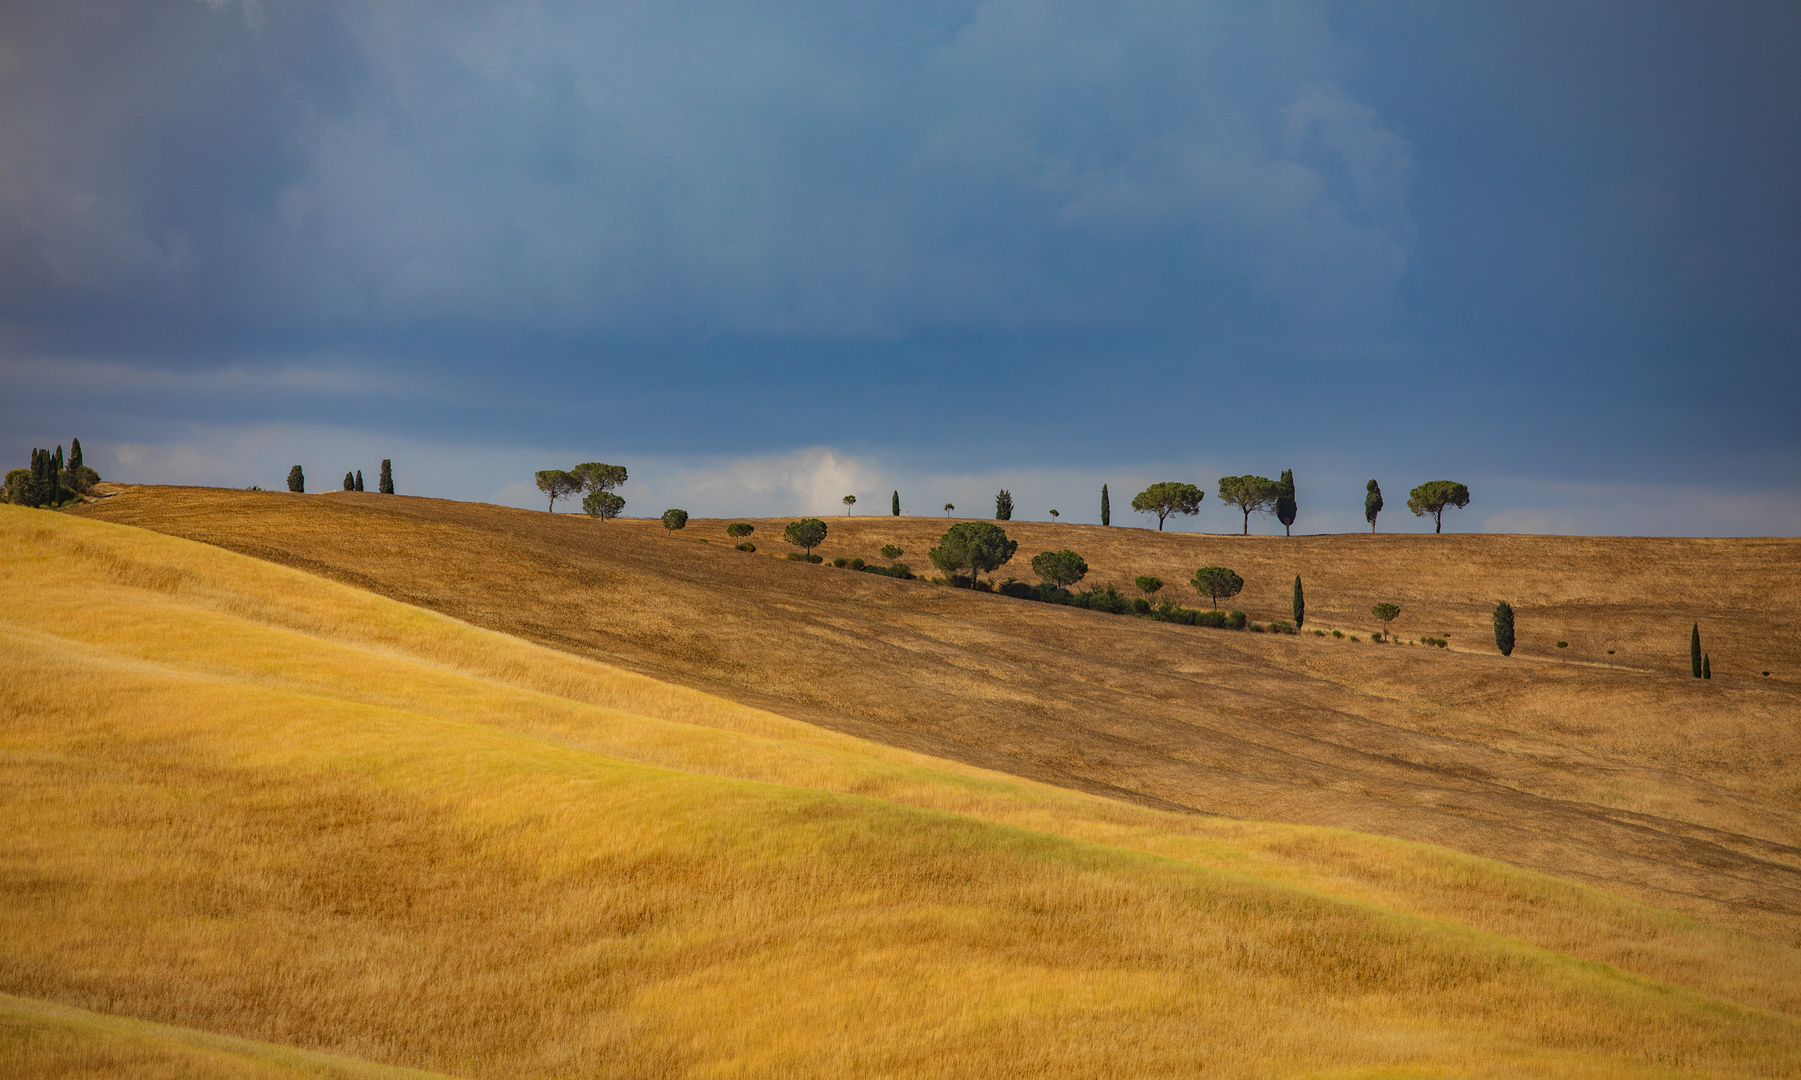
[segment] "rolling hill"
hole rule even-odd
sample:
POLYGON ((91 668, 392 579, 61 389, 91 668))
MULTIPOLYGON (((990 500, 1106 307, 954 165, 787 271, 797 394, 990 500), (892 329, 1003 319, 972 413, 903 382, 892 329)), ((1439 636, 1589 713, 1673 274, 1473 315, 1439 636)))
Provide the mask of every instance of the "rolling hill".
MULTIPOLYGON (((1306 582, 1310 627, 1337 627, 1366 641, 1222 632, 1148 622, 786 561, 778 521, 757 521, 758 555, 732 550, 721 521, 697 521, 670 537, 654 521, 614 521, 427 499, 336 492, 318 495, 136 487, 82 511, 308 570, 483 626, 871 740, 1149 806, 1338 827, 1442 845, 1567 877, 1793 946, 1801 944, 1801 678, 1801 541, 1403 535, 1248 538, 1011 522, 1021 553, 999 576, 1028 576, 1031 552, 1072 547, 1088 558, 1091 583, 1158 573, 1174 592, 1198 565, 1232 565, 1248 580, 1236 603, 1257 619, 1287 616, 1293 576, 1306 582), (1398 636, 1447 635, 1450 649, 1369 644, 1371 603, 1399 603, 1398 636), (1511 659, 1496 655, 1488 619, 1502 597, 1518 609, 1520 645, 1511 659), (1716 677, 1700 682, 1687 674, 1689 626, 1699 621, 1716 677)), ((917 567, 948 522, 931 518, 833 518, 823 554, 869 557, 891 542, 917 567)))
MULTIPOLYGON (((111 522, 0 506, 0 547, 11 589, 0 619, 0 888, 0 1075, 387 1076, 402 1068, 473 1077, 530 1076, 1787 1076, 1801 1060, 1801 955, 1793 946, 1659 910, 1589 887, 1444 848, 1314 826, 1239 821, 1095 796, 869 741, 510 636, 267 561, 111 522)), ((834 589, 868 587, 840 572, 767 560, 736 572, 834 589)), ((1004 610, 997 598, 886 583, 961 611, 1004 610)), ((650 536, 673 568, 729 553, 650 536)), ((302 514, 333 514, 327 499, 292 500, 302 514)), ((443 567, 454 544, 413 551, 443 567)))

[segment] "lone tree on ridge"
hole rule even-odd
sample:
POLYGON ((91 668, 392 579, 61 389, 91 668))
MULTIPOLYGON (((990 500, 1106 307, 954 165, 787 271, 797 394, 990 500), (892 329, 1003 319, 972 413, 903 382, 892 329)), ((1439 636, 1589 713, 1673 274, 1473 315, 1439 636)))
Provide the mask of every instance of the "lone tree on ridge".
POLYGON ((1043 582, 1065 588, 1082 580, 1088 572, 1089 567, 1079 554, 1066 549, 1058 552, 1044 552, 1032 559, 1031 567, 1043 582))
POLYGON ((1285 536, 1292 536, 1290 528, 1296 519, 1298 510, 1296 499, 1296 493, 1292 470, 1284 470, 1278 482, 1281 491, 1276 500, 1275 511, 1277 518, 1285 527, 1285 536))
POLYGON ((847 517, 850 516, 851 509, 857 501, 856 495, 845 495, 840 501, 845 505, 847 517))
POLYGON ((1470 498, 1469 490, 1464 484, 1450 481, 1439 480, 1427 482, 1411 490, 1407 507, 1417 516, 1432 514, 1435 519, 1435 533, 1442 533, 1442 514, 1447 507, 1463 508, 1468 505, 1470 498))
POLYGON ((1190 583, 1197 593, 1210 597, 1215 610, 1219 610, 1219 600, 1229 599, 1239 593, 1244 585, 1244 579, 1231 569, 1222 567, 1202 567, 1196 571, 1190 583))
POLYGON ((1370 526, 1373 535, 1376 531, 1377 518, 1384 505, 1383 497, 1377 480, 1372 479, 1367 482, 1365 505, 1364 509, 1366 520, 1370 526))
POLYGON ((1281 487, 1277 482, 1261 476, 1246 475, 1221 477, 1219 483, 1219 493, 1221 500, 1241 510, 1244 518, 1243 535, 1248 535, 1248 519, 1251 512, 1267 513, 1273 510, 1281 493, 1281 487))
POLYGON ((391 459, 383 459, 381 466, 378 484, 378 493, 387 494, 395 494, 391 463, 391 459))
POLYGON ((553 512, 556 500, 570 496, 582 490, 583 485, 580 479, 568 471, 558 469, 539 471, 535 474, 537 487, 549 497, 549 512, 553 512))
POLYGON ((982 571, 992 572, 1009 561, 1017 550, 1018 542, 1010 540, 999 526, 983 521, 966 521, 953 525, 941 537, 940 545, 931 549, 928 556, 935 566, 948 575, 955 575, 966 568, 970 573, 970 588, 974 589, 982 571))
POLYGON ((947 517, 956 509, 953 504, 949 502, 944 504, 943 509, 947 517))
POLYGON ((1110 507, 1110 501, 1107 484, 1103 484, 1101 495, 1101 505, 1100 509, 1101 519, 1102 526, 1110 526, 1111 522, 1110 507))
POLYGON ((1195 485, 1178 482, 1159 482, 1151 485, 1133 498, 1131 506, 1134 511, 1157 514, 1159 531, 1163 530, 1165 519, 1172 514, 1195 515, 1206 495, 1195 485))
POLYGON ((897 489, 893 491, 891 502, 891 515, 896 517, 901 516, 901 507, 897 489))
POLYGON ((820 545, 828 534, 828 528, 824 522, 814 517, 792 522, 784 528, 784 540, 795 546, 801 546, 810 557, 812 548, 820 545))
POLYGON ((666 535, 672 535, 674 531, 685 528, 689 517, 688 512, 684 510, 671 508, 662 513, 661 522, 666 530, 666 535))
POLYGON ((1049 513, 1055 523, 1060 516, 1060 512, 1054 508, 1049 511, 1049 513))
POLYGON ((1014 505, 1010 491, 1003 489, 997 495, 996 500, 995 521, 1011 521, 1014 505))
POLYGON ((296 493, 305 493, 305 478, 302 466, 294 464, 287 477, 288 491, 296 493))

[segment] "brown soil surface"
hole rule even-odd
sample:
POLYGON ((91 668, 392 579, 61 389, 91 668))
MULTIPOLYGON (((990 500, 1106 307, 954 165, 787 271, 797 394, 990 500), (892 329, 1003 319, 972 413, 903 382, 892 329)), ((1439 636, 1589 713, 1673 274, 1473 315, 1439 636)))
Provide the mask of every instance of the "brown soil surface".
MULTIPOLYGON (((1029 555, 1067 546, 1087 557, 1092 584, 1156 573, 1178 597, 1196 566, 1229 565, 1248 581, 1234 604, 1258 620, 1287 618, 1294 575, 1305 580, 1309 628, 1337 628, 1364 641, 1195 629, 787 561, 779 521, 755 521, 757 555, 734 551, 722 521, 696 520, 671 537, 654 521, 615 521, 411 497, 133 487, 76 511, 294 565, 471 622, 862 736, 1045 781, 1157 805, 1242 817, 1328 825, 1436 843, 1551 872, 1794 945, 1801 937, 1801 541, 1402 535, 1244 538, 1090 526, 1006 523, 1021 552, 998 576, 1030 579, 1029 555), (1450 649, 1370 643, 1371 603, 1398 603, 1397 637, 1449 636, 1450 649), (1497 598, 1516 607, 1520 645, 1510 659, 1496 654, 1488 619, 1497 598), (1688 674, 1689 626, 1698 620, 1715 677, 1697 681, 1688 674)), ((884 543, 898 544, 916 570, 949 521, 930 518, 834 518, 822 554, 873 558, 884 543)))

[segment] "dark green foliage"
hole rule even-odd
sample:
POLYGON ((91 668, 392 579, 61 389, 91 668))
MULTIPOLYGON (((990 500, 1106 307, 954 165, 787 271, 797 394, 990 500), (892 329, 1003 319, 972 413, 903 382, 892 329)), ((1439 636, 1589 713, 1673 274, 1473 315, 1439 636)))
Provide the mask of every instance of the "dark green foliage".
POLYGON ((305 479, 302 467, 297 464, 292 467, 287 478, 288 491, 296 493, 304 493, 305 487, 305 479))
POLYGON ((604 520, 616 518, 622 511, 626 503, 624 498, 610 491, 593 491, 584 496, 582 503, 583 510, 591 516, 604 520))
POLYGON ((1384 602, 1373 605, 1370 613, 1384 624, 1380 637, 1385 638, 1389 623, 1400 614, 1401 610, 1398 606, 1391 603, 1384 602))
POLYGON ((1219 493, 1221 500, 1240 509, 1244 516, 1243 534, 1248 536, 1248 519, 1251 512, 1267 513, 1274 509, 1281 490, 1280 485, 1276 482, 1260 476, 1246 475, 1221 477, 1219 481, 1219 493))
POLYGON ((1217 609, 1199 612, 1191 624, 1199 627, 1219 629, 1226 628, 1228 620, 1226 613, 1217 609))
POLYGON ((1493 616, 1493 623, 1496 645, 1502 656, 1510 656, 1515 646, 1515 626, 1514 611, 1506 601, 1497 602, 1493 616))
POLYGON ((856 495, 844 495, 841 501, 846 507, 847 518, 849 516, 851 509, 857 501, 856 495))
POLYGON ((1140 575, 1134 579, 1134 585, 1143 593, 1147 599, 1161 589, 1164 583, 1160 578, 1153 575, 1140 575))
POLYGON ((348 491, 355 491, 355 480, 354 473, 347 471, 343 481, 343 490, 348 491))
POLYGON ((1240 630, 1245 629, 1248 619, 1245 613, 1241 611, 1232 611, 1226 615, 1225 629, 1240 630))
POLYGON ((70 471, 76 471, 83 467, 83 458, 82 449, 78 439, 72 439, 68 458, 67 467, 70 471))
POLYGON ((832 559, 832 566, 839 568, 844 568, 848 566, 850 561, 848 557, 840 556, 832 559))
POLYGON ((1197 570, 1189 583, 1201 595, 1210 597, 1216 610, 1221 599, 1228 599, 1238 594, 1244 586, 1244 580, 1232 569, 1221 567, 1204 567, 1197 570))
POLYGON ((1702 660, 1702 673, 1701 677, 1704 679, 1711 679, 1711 670, 1710 659, 1708 655, 1704 654, 1702 660))
POLYGON ((1427 636, 1421 639, 1422 643, 1429 646, 1434 646, 1442 649, 1448 647, 1448 640, 1444 638, 1427 636))
POLYGON ((907 564, 896 562, 886 567, 875 564, 866 564, 861 568, 863 572, 899 579, 911 580, 914 576, 907 564))
POLYGON ((794 561, 799 561, 808 562, 816 565, 823 562, 823 556, 804 553, 789 553, 787 558, 794 561))
POLYGON ((973 588, 983 570, 991 572, 1010 561, 1017 549, 1017 541, 1009 540, 1002 528, 990 522, 959 522, 944 533, 939 546, 931 549, 928 556, 938 569, 954 577, 964 570, 970 570, 969 579, 973 588))
POLYGON ((596 462, 582 463, 568 472, 585 491, 611 491, 621 486, 630 479, 626 467, 596 462))
POLYGON ((1028 583, 1010 580, 999 586, 997 591, 1002 595, 1018 599, 1037 601, 1036 588, 1028 583))
POLYGON ((1280 620, 1272 620, 1268 625, 1267 629, 1268 633, 1294 635, 1299 633, 1298 627, 1288 622, 1280 620))
POLYGON ((897 489, 893 491, 891 499, 891 515, 896 517, 901 516, 901 511, 900 502, 897 489))
POLYGON ((18 468, 6 472, 4 488, 0 490, 0 500, 13 504, 27 505, 28 492, 33 482, 32 471, 28 468, 18 468))
POLYGON ((665 511, 661 516, 661 521, 669 536, 675 531, 685 528, 690 514, 685 510, 672 508, 665 511))
POLYGON ((1566 641, 1556 641, 1556 647, 1560 649, 1567 648, 1569 643, 1566 641))
POLYGON ((1134 511, 1157 514, 1160 532, 1163 528, 1165 519, 1172 514, 1195 515, 1204 499, 1204 493, 1195 485, 1178 482, 1159 482, 1152 485, 1133 498, 1131 506, 1134 511))
POLYGON ((736 545, 736 550, 749 553, 754 553, 757 549, 755 544, 746 541, 736 545))
POLYGON ((1702 678, 1702 667, 1703 657, 1697 623, 1692 625, 1690 653, 1692 675, 1696 678, 1702 678))
POLYGON ((1133 598, 1133 610, 1135 614, 1141 615, 1145 615, 1150 613, 1152 609, 1149 600, 1143 597, 1133 598))
POLYGON ((1131 599, 1119 592, 1115 586, 1109 585, 1096 587, 1074 595, 1071 602, 1072 606, 1115 614, 1129 614, 1132 609, 1131 599))
POLYGON ((1376 530, 1377 518, 1384 505, 1382 494, 1376 479, 1370 479, 1367 484, 1366 490, 1365 511, 1366 520, 1370 525, 1373 535, 1376 530))
POLYGON ((855 570, 863 570, 867 564, 865 560, 859 557, 852 557, 849 561, 849 568, 855 570))
POLYGON ((579 477, 566 470, 553 469, 540 471, 535 474, 537 487, 549 497, 549 510, 554 513, 554 504, 558 499, 570 496, 581 490, 585 486, 579 477))
POLYGON ((1088 565, 1080 555, 1070 550, 1044 552, 1033 558, 1031 565, 1034 573, 1044 582, 1064 587, 1070 586, 1082 580, 1088 573, 1088 565))
POLYGON ((893 544, 887 544, 880 549, 880 553, 883 557, 892 561, 897 559, 904 554, 904 550, 893 544))
POLYGON ((1291 535, 1290 528, 1295 520, 1298 512, 1295 487, 1292 470, 1284 470, 1278 482, 1282 490, 1276 501, 1275 512, 1278 519, 1284 526, 1286 535, 1291 535))
POLYGON ((1042 583, 1034 589, 1035 597, 1039 602, 1067 606, 1074 602, 1074 594, 1070 591, 1059 586, 1046 583, 1042 583))
POLYGON ((810 557, 812 548, 820 545, 829 533, 825 522, 815 518, 808 518, 790 523, 784 530, 784 539, 792 545, 803 547, 810 557))
POLYGON ((728 536, 735 539, 745 537, 750 535, 755 531, 755 527, 749 523, 741 522, 735 522, 727 527, 728 536))
POLYGON ((1008 490, 1002 489, 997 495, 996 500, 995 521, 1010 521, 1012 516, 1014 507, 1012 496, 1008 490))
POLYGON ((1442 515, 1445 509, 1452 507, 1463 508, 1469 504, 1470 494, 1467 486, 1456 482, 1439 480, 1430 481, 1415 488, 1410 492, 1408 507, 1416 516, 1433 515, 1435 519, 1435 532, 1442 533, 1442 515))
POLYGON ((363 477, 360 470, 356 470, 355 475, 355 490, 360 492, 365 490, 363 477))
POLYGON ((391 459, 383 459, 381 465, 378 486, 378 492, 384 494, 396 494, 392 474, 391 459))
POLYGON ((1104 526, 1110 526, 1110 501, 1107 484, 1103 484, 1101 495, 1101 505, 1100 510, 1101 524, 1104 526))
POLYGON ((1294 582, 1292 601, 1292 613, 1296 628, 1304 626, 1305 606, 1303 588, 1301 578, 1297 575, 1294 582))

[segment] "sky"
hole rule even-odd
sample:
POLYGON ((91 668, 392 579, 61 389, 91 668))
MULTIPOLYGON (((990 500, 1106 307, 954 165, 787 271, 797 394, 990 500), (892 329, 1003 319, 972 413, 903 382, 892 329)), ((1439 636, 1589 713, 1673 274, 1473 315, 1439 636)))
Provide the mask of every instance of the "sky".
POLYGON ((627 515, 761 516, 886 510, 896 489, 907 513, 986 516, 1005 487, 1022 518, 1096 522, 1104 482, 1119 526, 1155 523, 1128 510, 1131 494, 1157 480, 1191 481, 1210 493, 1200 513, 1169 528, 1237 532, 1241 517, 1212 494, 1221 475, 1296 473, 1300 533, 1362 530, 1365 481, 1382 483, 1385 532, 1431 529, 1404 509, 1408 488, 1434 478, 1466 482, 1473 501, 1446 516, 1447 531, 1801 536, 1801 44, 1801 5, 1781 3, 1027 2, 661 4, 277 0, 14 0, 0 8, 0 457, 81 438, 87 460, 110 480, 279 488, 296 462, 317 491, 392 458, 400 492, 542 507, 533 472, 599 460, 628 466, 627 515))

